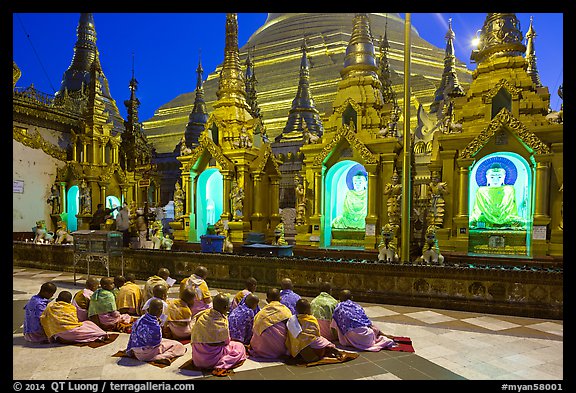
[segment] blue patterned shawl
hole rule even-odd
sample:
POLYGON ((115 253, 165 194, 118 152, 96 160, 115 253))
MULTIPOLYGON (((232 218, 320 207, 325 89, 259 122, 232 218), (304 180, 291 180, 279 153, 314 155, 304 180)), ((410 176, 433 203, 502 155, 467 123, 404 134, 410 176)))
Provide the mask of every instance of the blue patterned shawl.
POLYGON ((244 303, 240 303, 240 305, 231 312, 228 317, 230 337, 233 340, 239 341, 248 345, 252 336, 255 312, 244 303))
POLYGON ((351 300, 346 300, 346 301, 338 303, 333 314, 333 318, 341 331, 344 335, 350 330, 358 327, 371 326, 372 323, 361 306, 351 300))
POLYGON ((153 347, 159 345, 162 339, 161 328, 158 318, 148 313, 147 313, 134 322, 128 343, 126 351, 128 351, 133 348, 144 347, 153 347))
POLYGON ((293 315, 296 315, 296 312, 295 307, 296 303, 301 297, 292 290, 290 289, 285 289, 280 291, 280 303, 281 303, 288 307, 291 311, 293 315))
POLYGON ((42 331, 43 329, 40 322, 40 317, 47 305, 51 300, 42 297, 38 295, 33 295, 24 307, 25 313, 24 325, 23 330, 24 334, 34 333, 42 331))

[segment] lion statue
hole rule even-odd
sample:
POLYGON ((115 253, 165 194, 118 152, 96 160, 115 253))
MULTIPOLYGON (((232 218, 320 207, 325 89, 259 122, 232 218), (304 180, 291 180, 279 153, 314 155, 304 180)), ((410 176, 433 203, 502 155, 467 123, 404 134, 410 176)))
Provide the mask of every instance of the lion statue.
POLYGON ((436 231, 438 227, 434 225, 430 225, 427 229, 425 235, 426 240, 422 251, 422 255, 416 259, 415 263, 424 264, 431 264, 442 265, 444 261, 444 256, 442 256, 439 249, 438 242, 436 235, 436 231))
POLYGON ((44 220, 39 220, 33 228, 33 232, 35 236, 33 242, 36 243, 54 243, 54 233, 47 230, 46 225, 44 220))
POLYGON ((379 262, 398 262, 399 258, 396 249, 396 243, 394 227, 389 223, 388 223, 382 227, 381 232, 381 240, 378 247, 379 252, 378 257, 379 262))
POLYGON ((66 223, 63 221, 58 221, 57 226, 58 228, 56 232, 56 237, 55 244, 73 244, 73 237, 69 230, 68 229, 66 223))

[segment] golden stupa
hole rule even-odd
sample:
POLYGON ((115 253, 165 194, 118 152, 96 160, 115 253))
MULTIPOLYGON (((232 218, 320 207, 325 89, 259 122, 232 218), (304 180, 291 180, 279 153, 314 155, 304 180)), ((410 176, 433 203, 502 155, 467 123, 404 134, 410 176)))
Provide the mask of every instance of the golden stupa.
MULTIPOLYGON (((306 39, 307 53, 310 60, 310 89, 313 94, 316 108, 324 119, 330 115, 337 90, 337 84, 341 79, 340 73, 352 30, 353 13, 269 13, 265 24, 257 30, 240 50, 240 61, 244 64, 249 51, 258 83, 258 104, 268 136, 272 140, 282 132, 295 95, 297 90, 302 53, 302 39, 306 39)), ((195 92, 191 91, 175 98, 157 109, 153 117, 143 122, 144 132, 158 153, 172 153, 184 134, 195 99, 195 92)), ((413 104, 428 107, 434 100, 435 92, 440 84, 444 67, 444 50, 429 43, 419 36, 417 30, 413 27, 412 36, 411 84, 413 104)), ((403 94, 403 38, 404 20, 396 13, 369 13, 373 38, 378 42, 386 34, 390 47, 388 54, 393 88, 400 98, 403 94)), ((209 74, 204 85, 206 106, 210 114, 217 99, 218 79, 222 65, 209 74)), ((455 67, 459 79, 464 87, 471 82, 471 73, 461 61, 457 60, 455 67)))

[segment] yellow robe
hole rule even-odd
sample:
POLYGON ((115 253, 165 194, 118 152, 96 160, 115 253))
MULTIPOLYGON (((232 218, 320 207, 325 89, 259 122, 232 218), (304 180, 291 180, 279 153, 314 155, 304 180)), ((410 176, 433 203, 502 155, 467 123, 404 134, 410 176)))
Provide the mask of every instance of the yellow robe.
POLYGON ((168 302, 168 312, 167 310, 168 317, 167 321, 175 322, 190 321, 192 317, 192 313, 188 305, 181 299, 168 299, 167 304, 168 302))
POLYGON ((260 335, 267 328, 279 322, 286 320, 292 316, 292 313, 289 308, 282 304, 278 301, 272 301, 261 309, 255 316, 254 321, 253 331, 260 335))
POLYGON ((302 330, 297 337, 293 337, 289 331, 286 340, 286 345, 288 348, 292 357, 296 357, 298 353, 313 342, 316 338, 320 337, 320 328, 317 319, 313 315, 307 314, 298 314, 297 318, 302 330))
POLYGON ((61 301, 55 301, 49 303, 40 317, 40 321, 47 337, 51 337, 56 334, 71 330, 78 327, 82 326, 82 323, 78 320, 76 307, 70 303, 61 301))
POLYGON ((207 309, 199 312, 195 315, 195 321, 191 333, 191 343, 205 344, 225 342, 229 341, 230 337, 229 332, 228 319, 218 311, 212 308, 207 309))
POLYGON ((128 281, 120 289, 116 297, 116 301, 117 309, 127 308, 136 310, 136 312, 140 313, 143 303, 143 299, 142 292, 139 285, 133 282, 128 281))

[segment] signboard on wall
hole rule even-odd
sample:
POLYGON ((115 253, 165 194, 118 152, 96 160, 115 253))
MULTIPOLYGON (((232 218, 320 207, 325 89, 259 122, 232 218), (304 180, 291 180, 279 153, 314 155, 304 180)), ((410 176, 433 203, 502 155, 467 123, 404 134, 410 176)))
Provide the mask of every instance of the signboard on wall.
POLYGON ((13 180, 13 193, 24 193, 24 181, 22 180, 13 180))
POLYGON ((547 232, 547 227, 545 226, 534 226, 533 229, 533 239, 536 240, 546 240, 547 232))

